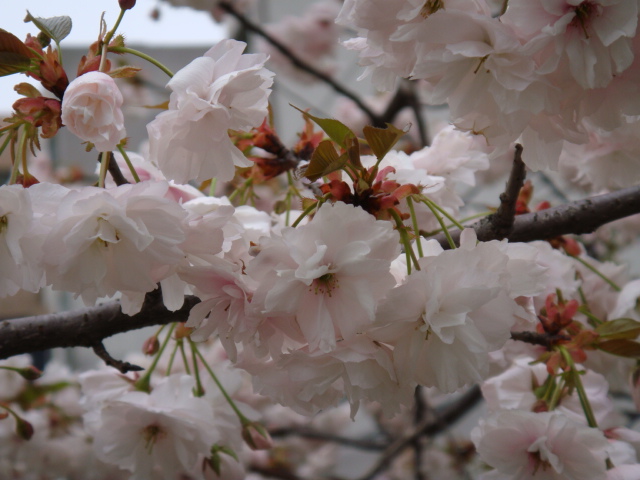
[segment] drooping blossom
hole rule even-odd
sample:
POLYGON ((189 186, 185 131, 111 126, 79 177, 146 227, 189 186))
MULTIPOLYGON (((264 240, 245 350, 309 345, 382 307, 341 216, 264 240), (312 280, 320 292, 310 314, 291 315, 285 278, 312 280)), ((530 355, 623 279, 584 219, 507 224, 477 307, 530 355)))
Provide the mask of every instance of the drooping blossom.
POLYGON ((227 130, 248 130, 261 124, 267 113, 267 104, 273 73, 263 68, 267 57, 261 54, 242 54, 247 44, 233 40, 223 40, 207 52, 176 73, 166 86, 172 91, 168 110, 160 114, 147 127, 150 144, 150 157, 168 178, 183 183, 193 180, 204 181, 215 177, 222 182, 233 179, 235 166, 248 167, 252 164, 231 141, 227 130))

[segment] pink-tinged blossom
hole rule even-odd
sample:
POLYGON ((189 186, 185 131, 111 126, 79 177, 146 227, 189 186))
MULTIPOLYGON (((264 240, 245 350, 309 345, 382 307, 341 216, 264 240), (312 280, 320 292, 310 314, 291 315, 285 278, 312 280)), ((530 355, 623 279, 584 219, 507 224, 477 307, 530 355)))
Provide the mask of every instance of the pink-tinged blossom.
POLYGON ((593 191, 612 190, 633 186, 640 182, 640 123, 636 121, 621 126, 611 132, 607 132, 588 126, 587 129, 590 133, 588 143, 577 145, 566 141, 560 158, 560 165, 565 174, 578 184, 590 187, 593 191))
POLYGON ((144 293, 155 289, 157 283, 169 273, 169 266, 177 263, 185 256, 179 247, 185 237, 183 221, 186 214, 180 206, 172 201, 162 198, 168 189, 167 182, 155 183, 145 182, 133 185, 129 184, 108 190, 89 187, 69 192, 62 200, 54 216, 55 224, 47 236, 43 248, 45 256, 47 281, 55 288, 73 292, 82 297, 86 304, 93 304, 98 297, 115 295, 119 291, 144 293))
POLYGON ((305 348, 284 354, 275 361, 265 361, 244 362, 240 365, 254 375, 254 386, 255 390, 304 415, 312 415, 323 409, 335 406, 345 395, 351 406, 351 417, 355 416, 361 401, 378 401, 388 416, 398 412, 401 405, 410 405, 413 400, 413 387, 407 384, 401 385, 396 375, 391 356, 391 351, 386 347, 374 341, 363 333, 347 340, 339 341, 331 352, 326 353, 319 350, 311 351, 305 348))
POLYGON ((62 106, 61 118, 64 125, 74 134, 83 140, 93 143, 99 151, 112 151, 126 135, 124 124, 124 118, 121 108, 123 101, 122 95, 113 78, 102 72, 93 71, 84 74, 72 81, 65 90, 62 106))
POLYGON ((208 456, 212 446, 221 440, 215 424, 214 411, 210 403, 203 398, 194 397, 192 392, 195 382, 192 377, 176 374, 161 381, 150 394, 142 392, 130 392, 96 405, 98 411, 90 425, 89 432, 93 437, 93 448, 98 458, 132 472, 132 480, 146 480, 150 478, 173 480, 181 473, 197 469, 199 456, 208 456))
POLYGON ((512 410, 497 412, 481 422, 471 433, 471 438, 481 459, 496 470, 482 477, 487 480, 598 480, 606 478, 606 465, 608 441, 600 430, 576 423, 560 413, 535 413, 512 410))
POLYGON ((502 22, 509 26, 524 40, 537 42, 543 45, 536 54, 540 73, 556 75, 568 65, 569 73, 578 84, 584 88, 604 88, 613 78, 630 66, 634 56, 631 46, 631 39, 635 36, 637 24, 638 10, 638 0, 510 0, 508 10, 501 18, 502 22))
MULTIPOLYGON (((493 412, 500 410, 524 410, 531 411, 538 406, 538 399, 535 394, 534 389, 543 384, 548 376, 546 366, 542 363, 532 364, 535 358, 527 357, 521 357, 515 359, 511 366, 502 373, 485 381, 482 387, 482 392, 487 404, 488 409, 493 412)), ((617 427, 623 424, 623 419, 615 410, 612 399, 608 396, 609 386, 604 376, 587 369, 581 377, 591 407, 599 427, 604 430, 617 427)), ((565 394, 560 397, 556 410, 576 422, 586 424, 585 414, 575 389, 571 395, 565 394)))
POLYGON ((31 234, 33 217, 32 204, 28 190, 19 185, 5 185, 0 187, 0 298, 16 294, 21 289, 37 291, 41 285, 39 281, 43 271, 35 265, 34 258, 29 258, 29 251, 24 250, 24 243, 31 234))
POLYGON ((193 180, 204 181, 213 178, 223 181, 232 180, 236 166, 247 167, 252 164, 232 142, 228 135, 228 130, 249 130, 260 125, 266 115, 273 73, 263 68, 267 57, 261 54, 242 54, 247 44, 233 40, 223 40, 207 52, 176 73, 166 87, 172 90, 168 110, 160 114, 147 127, 150 144, 150 157, 168 178, 183 183, 193 180))
POLYGON ((259 284, 252 302, 266 315, 294 315, 311 351, 318 349, 327 352, 336 347, 337 340, 351 338, 372 322, 378 301, 395 283, 389 270, 391 261, 399 254, 399 239, 390 222, 377 220, 360 208, 338 202, 334 204, 323 204, 311 222, 301 227, 283 229, 281 236, 273 236, 260 244, 258 256, 247 266, 247 273, 259 284))
POLYGON ((239 271, 239 267, 223 260, 219 259, 207 266, 195 267, 184 269, 180 274, 181 278, 193 286, 196 294, 201 299, 200 303, 191 309, 187 323, 188 327, 195 329, 190 337, 195 341, 204 341, 214 334, 218 335, 231 360, 236 362, 237 354, 236 344, 245 341, 250 342, 261 319, 251 315, 247 304, 253 291, 248 287, 239 271))
POLYGON ((535 260, 535 250, 528 253, 521 250, 525 245, 510 253, 507 243, 493 241, 476 245, 475 231, 467 228, 461 236, 461 248, 442 252, 438 256, 420 258, 421 270, 415 271, 405 279, 404 283, 390 292, 377 310, 376 330, 371 334, 376 340, 392 345, 396 368, 403 373, 403 380, 426 386, 435 386, 443 392, 452 392, 465 385, 482 380, 489 373, 489 353, 502 347, 509 337, 511 327, 519 317, 528 317, 529 313, 516 302, 517 297, 536 294, 543 286, 544 270, 535 260))

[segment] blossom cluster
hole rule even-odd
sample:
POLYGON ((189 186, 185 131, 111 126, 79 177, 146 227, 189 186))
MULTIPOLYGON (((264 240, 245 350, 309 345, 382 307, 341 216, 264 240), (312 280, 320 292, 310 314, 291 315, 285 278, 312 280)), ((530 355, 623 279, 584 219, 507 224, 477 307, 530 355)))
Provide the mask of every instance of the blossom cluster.
MULTIPOLYGON (((37 55, 44 60, 30 72, 61 97, 35 120, 26 117, 23 101, 6 130, 17 146, 10 183, 0 187, 0 298, 45 288, 72 293, 89 307, 106 298, 118 300, 125 315, 138 314, 152 297, 174 312, 183 307, 187 294, 198 298, 181 324, 161 327, 143 346, 146 357, 127 358, 147 372, 119 374, 103 369, 77 375, 50 363, 43 378, 27 383, 29 359, 19 356, 0 365, 0 478, 186 479, 245 478, 284 465, 290 474, 326 476, 337 451, 331 448, 317 452, 323 467, 308 454, 315 447, 284 442, 284 461, 277 453, 268 432, 310 416, 336 430, 358 415, 376 420, 389 431, 410 429, 415 402, 448 402, 479 384, 489 412, 470 433, 478 479, 638 479, 640 435, 625 424, 609 393, 612 389, 640 399, 637 360, 640 356, 640 281, 630 277, 625 267, 599 258, 574 238, 562 236, 526 243, 479 239, 475 229, 459 219, 464 213, 483 215, 467 205, 470 194, 503 154, 519 159, 520 148, 511 144, 521 137, 527 165, 535 170, 558 165, 576 184, 602 190, 637 184, 637 102, 622 99, 636 91, 638 0, 511 0, 500 16, 483 0, 345 1, 336 21, 357 30, 358 38, 348 40, 378 87, 391 89, 399 76, 419 81, 424 95, 431 103, 448 103, 454 124, 435 131, 431 145, 398 150, 401 129, 364 127, 363 138, 340 122, 301 112, 305 125, 294 148, 285 148, 273 125, 268 104, 274 74, 265 67, 268 55, 245 53, 243 42, 224 40, 171 76, 167 106, 147 126, 148 148, 127 152, 120 93, 115 78, 128 72, 111 68, 103 55, 124 48, 120 37, 93 48, 70 84, 52 52, 4 35, 19 55, 37 55), (97 186, 39 181, 27 171, 27 148, 37 146, 38 127, 49 134, 62 125, 101 153, 97 186)), ((332 40, 337 30, 325 23, 336 4, 324 2, 301 18, 332 40)), ((453 478, 452 453, 432 448, 427 467, 436 478, 453 478)), ((517 215, 548 208, 531 206, 532 184, 524 184, 512 204, 517 215)), ((329 54, 327 45, 298 42, 298 55, 329 54)), ((282 40, 304 38, 294 21, 286 20, 282 40)), ((389 478, 407 478, 400 461, 389 471, 389 478)), ((211 11, 218 2, 195 2, 195 7, 211 11)))

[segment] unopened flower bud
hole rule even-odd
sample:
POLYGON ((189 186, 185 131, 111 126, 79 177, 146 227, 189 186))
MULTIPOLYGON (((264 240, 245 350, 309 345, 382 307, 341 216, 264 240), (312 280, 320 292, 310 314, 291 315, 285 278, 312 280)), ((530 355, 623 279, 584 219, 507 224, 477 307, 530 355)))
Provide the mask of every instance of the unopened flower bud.
POLYGON ((34 428, 29 422, 18 416, 16 416, 16 434, 25 440, 30 440, 34 433, 34 428))
POLYGON ((122 10, 126 10, 131 9, 135 6, 136 2, 136 0, 118 0, 119 5, 122 10))
POLYGON ((160 345, 159 341, 156 335, 153 335, 146 340, 143 345, 142 351, 145 355, 149 356, 153 355, 159 351, 160 345))
POLYGON ((20 375, 26 380, 32 381, 37 379, 42 376, 42 372, 34 366, 31 366, 23 368, 4 366, 0 369, 12 371, 20 375))
POLYGON ((264 450, 272 448, 273 442, 271 437, 263 425, 255 422, 249 422, 244 424, 242 430, 242 437, 249 447, 253 450, 264 450))

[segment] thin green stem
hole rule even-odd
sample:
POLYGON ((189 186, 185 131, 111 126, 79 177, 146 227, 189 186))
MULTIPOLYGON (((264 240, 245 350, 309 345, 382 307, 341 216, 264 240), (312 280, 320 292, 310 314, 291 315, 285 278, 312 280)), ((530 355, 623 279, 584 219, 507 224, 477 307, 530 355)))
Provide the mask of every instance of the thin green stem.
POLYGON ((20 159, 22 159, 23 152, 25 152, 26 146, 27 135, 26 134, 27 127, 23 127, 18 134, 18 151, 17 151, 14 159, 10 178, 9 183, 11 185, 16 183, 19 172, 20 159))
POLYGON ((177 340, 182 359, 184 364, 185 372, 189 375, 191 375, 191 371, 188 362, 184 347, 184 341, 181 337, 181 339, 177 340))
POLYGON ((122 145, 118 144, 117 147, 119 151, 123 157, 136 183, 138 183, 141 181, 126 152, 122 146, 122 145))
POLYGON ((205 393, 200 376, 199 368, 197 360, 196 348, 193 341, 189 340, 189 344, 191 349, 194 374, 196 381, 196 388, 195 397, 203 397, 205 393))
POLYGON ((109 47, 108 50, 109 52, 118 53, 127 53, 136 56, 145 60, 157 67, 170 77, 174 76, 173 72, 160 62, 154 58, 144 53, 134 49, 126 47, 109 47))
POLYGON ((423 201, 432 212, 441 226, 451 249, 455 249, 456 247, 455 243, 449 232, 447 227, 434 205, 430 200, 426 199, 423 201))
POLYGON ((621 288, 614 282, 603 274, 596 268, 587 262, 583 259, 577 256, 573 256, 573 258, 583 265, 602 279, 614 289, 615 291, 620 292, 621 288))
POLYGON ((109 154, 112 152, 101 152, 101 162, 98 183, 99 188, 105 188, 105 181, 109 163, 111 155, 109 154))
POLYGON ((432 205, 432 206, 440 212, 448 219, 459 229, 462 231, 464 228, 464 226, 450 214, 436 203, 429 199, 427 199, 432 205))
POLYGON ((311 205, 305 209, 291 226, 293 227, 297 227, 302 220, 307 216, 315 209, 320 207, 320 200, 316 203, 311 205))
POLYGON ((149 392, 150 390, 150 379, 152 374, 157 366, 158 362, 160 358, 167 346, 173 332, 177 324, 172 324, 160 348, 156 354, 152 363, 143 376, 136 382, 135 386, 137 390, 149 392))
POLYGON ((424 255, 421 243, 422 239, 419 232, 419 228, 412 198, 409 196, 407 199, 407 204, 410 212, 415 240, 417 244, 418 254, 421 259, 424 255))
MULTIPOLYGON (((483 212, 470 216, 466 217, 458 221, 461 223, 461 224, 475 219, 485 217, 491 214, 493 212, 483 212)), ((442 228, 434 230, 427 232, 421 232, 421 236, 425 237, 429 237, 443 232, 442 228)), ((447 226, 447 228, 452 228, 456 226, 452 224, 447 226)))
POLYGON ((109 48, 109 44, 121 22, 123 17, 125 13, 125 9, 121 9, 119 13, 118 17, 113 28, 106 34, 103 40, 99 70, 100 72, 104 72, 106 69, 107 53, 109 48))
POLYGON ((580 374, 577 370, 569 351, 565 347, 561 345, 557 347, 565 361, 569 367, 572 380, 578 393, 578 396, 589 426, 593 428, 598 428, 597 422, 584 387, 582 383, 580 374))
POLYGON ((388 211, 395 221, 400 237, 405 249, 405 253, 407 254, 407 262, 408 274, 412 273, 411 272, 411 261, 415 266, 416 270, 420 270, 420 266, 414 252, 412 248, 410 239, 406 231, 406 228, 403 223, 399 215, 393 208, 389 208, 388 211))
POLYGON ((564 380, 560 377, 558 385, 555 381, 555 378, 552 377, 551 383, 553 384, 552 394, 551 398, 547 404, 550 411, 554 410, 558 404, 562 393, 564 388, 564 380))
POLYGON ((178 349, 178 344, 176 343, 171 353, 168 364, 166 373, 168 377, 171 373, 175 359, 178 349))
POLYGON ((217 386, 224 397, 236 414, 243 425, 251 422, 239 409, 235 403, 231 398, 217 377, 193 342, 190 340, 193 345, 193 350, 200 359, 214 382, 217 386))
POLYGON ((210 179, 209 194, 210 197, 214 197, 215 196, 215 192, 217 185, 217 179, 215 178, 210 179))
POLYGON ((244 192, 252 185, 253 179, 249 177, 242 185, 229 195, 228 200, 231 202, 240 194, 242 193, 244 199, 244 192))

